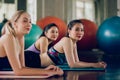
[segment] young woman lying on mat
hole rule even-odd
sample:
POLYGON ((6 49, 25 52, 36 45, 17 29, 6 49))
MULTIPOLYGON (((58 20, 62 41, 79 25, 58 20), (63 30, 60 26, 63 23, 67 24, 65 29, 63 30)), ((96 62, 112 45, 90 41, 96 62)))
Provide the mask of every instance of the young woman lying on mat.
POLYGON ((79 61, 77 50, 77 48, 76 44, 78 40, 81 40, 84 34, 84 27, 81 21, 79 20, 75 20, 71 21, 68 25, 68 29, 66 37, 64 37, 57 43, 47 51, 46 49, 47 52, 40 54, 41 56, 42 64, 44 64, 44 66, 47 66, 51 64, 58 65, 64 64, 67 60, 68 65, 73 68, 88 67, 103 68, 107 67, 106 66, 106 63, 102 62, 94 63, 90 63, 79 61))
POLYGON ((78 40, 81 40, 84 34, 84 27, 81 21, 79 20, 73 20, 68 24, 68 28, 66 37, 64 37, 57 43, 52 47, 49 49, 48 54, 53 62, 57 65, 62 64, 63 64, 66 60, 68 64, 71 68, 75 68, 88 67, 100 68, 104 68, 106 67, 106 63, 102 62, 94 63, 89 63, 80 61, 78 57, 77 48, 76 44, 78 40))
MULTIPOLYGON (((53 65, 51 65, 44 69, 32 68, 27 67, 25 66, 24 51, 24 35, 29 33, 31 29, 31 20, 30 15, 26 12, 22 10, 19 11, 18 10, 8 22, 7 22, 3 28, 3 34, 0 39, 0 62, 1 60, 0 65, 6 64, 5 65, 1 67, 5 68, 3 67, 11 65, 9 66, 11 66, 13 70, 16 75, 33 75, 40 76, 45 74, 49 76, 48 77, 55 75, 62 75, 64 71, 59 68, 53 65)), ((37 61, 33 60, 36 61, 33 63, 40 62, 40 60, 39 61, 35 60, 37 61)), ((32 56, 33 58, 34 60, 34 56, 37 56, 35 55, 32 56)), ((32 57, 30 56, 28 56, 28 57, 32 57)), ((38 58, 40 59, 40 57, 38 58)))
POLYGON ((35 63, 31 63, 34 61, 32 60, 38 59, 38 61, 40 56, 41 62, 41 66, 43 67, 47 66, 51 64, 54 64, 51 60, 47 54, 48 48, 52 42, 54 42, 58 37, 59 33, 57 25, 53 23, 50 24, 46 25, 45 28, 44 28, 42 33, 37 41, 27 49, 25 50, 25 54, 26 56, 35 55, 39 55, 39 57, 38 58, 34 56, 34 57, 31 58, 31 60, 27 58, 25 58, 26 64, 26 66, 33 67, 38 67, 39 69, 39 64, 35 63))

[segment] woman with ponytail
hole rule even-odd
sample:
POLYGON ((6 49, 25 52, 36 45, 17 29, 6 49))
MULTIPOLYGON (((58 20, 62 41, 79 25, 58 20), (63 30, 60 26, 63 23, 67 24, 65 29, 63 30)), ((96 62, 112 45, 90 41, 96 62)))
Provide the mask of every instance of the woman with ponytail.
MULTIPOLYGON (((25 75, 23 76, 27 75, 28 76, 33 75, 40 76, 46 74, 47 76, 48 77, 56 75, 62 75, 63 73, 63 71, 59 68, 55 66, 51 65, 44 69, 32 68, 26 67, 25 64, 24 47, 24 35, 29 33, 31 29, 32 25, 31 27, 31 20, 30 15, 26 12, 22 10, 18 11, 13 15, 13 16, 5 25, 2 30, 2 34, 3 34, 0 39, 0 67, 1 69, 6 68, 7 68, 11 67, 15 74, 18 75, 25 75)), ((33 58, 34 60, 34 57, 33 58)))

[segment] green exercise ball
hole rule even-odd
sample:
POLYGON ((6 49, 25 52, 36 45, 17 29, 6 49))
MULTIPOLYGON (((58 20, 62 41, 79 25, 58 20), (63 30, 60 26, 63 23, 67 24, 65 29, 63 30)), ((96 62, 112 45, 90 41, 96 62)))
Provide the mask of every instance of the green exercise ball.
POLYGON ((30 32, 30 33, 25 35, 25 49, 26 49, 30 46, 38 39, 42 32, 42 29, 38 26, 36 24, 32 24, 32 28, 30 32))

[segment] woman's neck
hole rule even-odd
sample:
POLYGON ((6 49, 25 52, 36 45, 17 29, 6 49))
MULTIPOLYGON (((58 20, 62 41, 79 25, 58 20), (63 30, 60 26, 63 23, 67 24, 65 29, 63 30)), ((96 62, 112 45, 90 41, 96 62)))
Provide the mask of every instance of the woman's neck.
POLYGON ((49 39, 48 40, 48 44, 52 43, 53 41, 49 39))
POLYGON ((76 44, 77 42, 78 41, 74 39, 70 37, 68 37, 72 40, 73 44, 76 44))
POLYGON ((16 38, 20 39, 19 40, 24 38, 24 34, 21 34, 16 32, 15 36, 16 34, 16 38))

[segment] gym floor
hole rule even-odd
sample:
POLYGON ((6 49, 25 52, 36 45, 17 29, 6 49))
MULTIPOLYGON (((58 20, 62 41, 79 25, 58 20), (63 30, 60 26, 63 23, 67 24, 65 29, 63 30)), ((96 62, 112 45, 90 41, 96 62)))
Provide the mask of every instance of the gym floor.
POLYGON ((86 71, 65 71, 65 74, 64 75, 60 77, 56 76, 45 79, 35 78, 0 78, 0 80, 119 80, 120 78, 120 69, 114 69, 116 68, 112 69, 106 69, 106 71, 104 72, 100 72, 96 71, 98 72, 92 71, 88 72, 86 71))
POLYGON ((13 77, 9 78, 0 78, 0 80, 120 80, 120 66, 119 62, 120 60, 120 56, 118 55, 106 55, 108 56, 104 56, 103 59, 107 64, 107 68, 106 68, 104 72, 104 70, 100 71, 75 71, 77 70, 73 71, 75 70, 69 71, 65 71, 63 76, 60 77, 56 76, 51 77, 46 79, 38 78, 34 77, 36 78, 30 78, 26 77, 26 78, 21 77, 15 78, 16 77, 11 78, 13 77))

